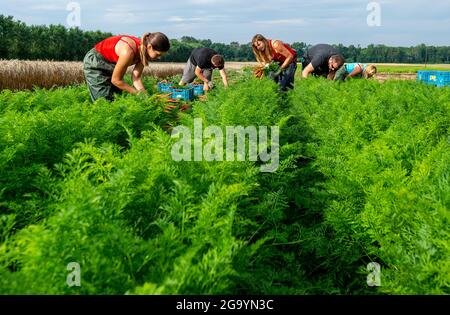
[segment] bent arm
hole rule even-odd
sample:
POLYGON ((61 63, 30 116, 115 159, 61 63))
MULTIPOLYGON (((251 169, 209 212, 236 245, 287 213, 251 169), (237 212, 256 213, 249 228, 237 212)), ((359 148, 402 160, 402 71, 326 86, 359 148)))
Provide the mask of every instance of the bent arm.
POLYGON ((285 62, 281 65, 281 69, 284 70, 291 64, 294 59, 294 55, 287 49, 281 41, 278 40, 273 43, 273 47, 275 51, 276 52, 282 55, 286 58, 285 62))
POLYGON ((123 79, 125 75, 129 65, 133 62, 134 53, 130 50, 124 52, 119 55, 119 59, 115 67, 113 72, 111 81, 113 85, 124 91, 126 91, 132 94, 137 94, 139 90, 127 84, 123 79))
POLYGON ((228 88, 228 80, 227 75, 225 69, 221 69, 223 70, 220 70, 220 74, 222 78, 223 82, 225 88, 228 88))
POLYGON ((307 78, 310 74, 314 72, 314 68, 312 64, 310 63, 302 72, 302 76, 303 78, 307 78))
POLYGON ((199 79, 205 83, 208 83, 208 79, 203 75, 202 70, 201 68, 197 66, 195 70, 195 74, 199 79))
POLYGON ((362 73, 362 67, 358 64, 354 69, 354 70, 347 76, 351 78, 361 73, 362 73))
POLYGON ((142 92, 146 91, 142 81, 142 74, 144 69, 144 65, 140 62, 134 67, 134 69, 132 73, 132 78, 134 87, 140 92, 142 92))

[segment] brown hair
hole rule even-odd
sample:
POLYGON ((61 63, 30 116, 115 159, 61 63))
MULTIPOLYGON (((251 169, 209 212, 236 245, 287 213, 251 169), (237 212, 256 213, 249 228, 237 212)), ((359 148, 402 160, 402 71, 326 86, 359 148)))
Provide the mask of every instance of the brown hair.
POLYGON ((168 38, 165 34, 158 32, 153 33, 146 33, 142 36, 140 46, 139 48, 141 61, 145 66, 149 64, 150 58, 147 52, 147 48, 150 44, 154 50, 161 52, 165 52, 169 51, 170 47, 170 42, 168 38))
POLYGON ((212 58, 212 62, 213 64, 218 66, 219 68, 223 68, 225 64, 224 58, 220 55, 214 55, 212 58))
POLYGON ((344 65, 345 61, 345 59, 342 55, 336 54, 338 55, 334 55, 329 59, 331 59, 338 64, 338 68, 339 68, 344 65))
POLYGON ((269 42, 268 41, 263 35, 259 34, 258 34, 253 37, 252 42, 252 46, 253 52, 258 62, 263 63, 270 63, 272 60, 272 54, 270 50, 269 42), (256 50, 255 44, 257 41, 261 41, 265 43, 265 48, 264 52, 262 52, 257 49, 256 50))
POLYGON ((369 67, 368 65, 365 71, 364 76, 365 77, 368 79, 372 78, 377 72, 377 67, 373 65, 369 65, 369 67))
POLYGON ((328 75, 327 74, 327 79, 330 80, 335 80, 337 71, 330 71, 328 75))

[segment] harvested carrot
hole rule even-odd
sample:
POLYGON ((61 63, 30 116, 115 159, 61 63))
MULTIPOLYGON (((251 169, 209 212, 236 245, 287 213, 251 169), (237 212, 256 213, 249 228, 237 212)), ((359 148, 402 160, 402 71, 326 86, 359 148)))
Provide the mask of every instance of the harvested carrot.
POLYGON ((167 94, 159 94, 155 96, 158 98, 169 98, 171 94, 171 93, 167 94))
POLYGON ((184 111, 189 110, 192 108, 187 104, 185 104, 180 107, 180 111, 184 111))
POLYGON ((254 77, 260 79, 262 79, 264 76, 264 66, 260 65, 261 66, 256 66, 254 69, 254 77))

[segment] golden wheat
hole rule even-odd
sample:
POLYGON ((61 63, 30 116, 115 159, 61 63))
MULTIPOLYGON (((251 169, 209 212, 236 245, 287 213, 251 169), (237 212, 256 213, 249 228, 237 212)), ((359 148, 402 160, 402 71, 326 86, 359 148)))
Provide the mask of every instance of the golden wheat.
POLYGON ((82 66, 79 62, 63 62, 41 61, 4 60, 0 60, 0 90, 5 89, 18 90, 31 89, 35 86, 45 88, 50 88, 54 86, 63 86, 80 83, 84 81, 82 66))
MULTIPOLYGON (((165 78, 171 76, 182 74, 185 64, 183 63, 150 63, 148 67, 145 67, 143 75, 146 76, 161 78, 165 78)), ((132 68, 131 68, 127 71, 131 72, 132 68)))
MULTIPOLYGON (((42 61, 3 60, 0 60, 0 90, 6 89, 15 90, 20 90, 33 89, 34 87, 45 88, 59 87, 84 83, 83 62, 64 62, 42 61)), ((151 63, 144 71, 143 75, 161 78, 181 74, 183 70, 184 65, 179 63, 151 63)), ((133 68, 131 66, 127 72, 130 74, 133 68)))

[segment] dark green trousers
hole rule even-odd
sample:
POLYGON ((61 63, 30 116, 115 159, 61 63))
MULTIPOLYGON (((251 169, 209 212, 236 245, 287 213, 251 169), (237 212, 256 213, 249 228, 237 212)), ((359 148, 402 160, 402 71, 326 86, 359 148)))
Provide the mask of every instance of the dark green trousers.
POLYGON ((93 48, 86 55, 83 62, 84 64, 84 75, 88 86, 92 101, 96 100, 103 97, 109 101, 113 101, 115 92, 116 93, 121 95, 122 91, 111 83, 112 75, 116 64, 105 60, 103 56, 93 48))
POLYGON ((344 81, 346 79, 349 74, 350 73, 347 73, 345 65, 344 65, 338 70, 337 71, 334 80, 339 81, 344 81))

